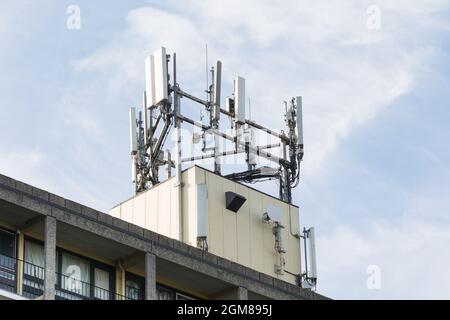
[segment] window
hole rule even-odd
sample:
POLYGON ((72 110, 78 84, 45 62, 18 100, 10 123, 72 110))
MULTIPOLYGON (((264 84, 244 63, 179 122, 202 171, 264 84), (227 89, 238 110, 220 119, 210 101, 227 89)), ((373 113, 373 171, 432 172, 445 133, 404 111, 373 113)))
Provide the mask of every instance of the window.
POLYGON ((158 286, 157 287, 157 296, 158 300, 173 300, 173 290, 168 289, 164 287, 158 286))
POLYGON ((61 289, 69 291, 86 297, 90 297, 90 289, 89 287, 90 281, 89 262, 88 262, 82 258, 64 252, 61 256, 61 289))
POLYGON ((127 280, 126 283, 126 298, 130 299, 131 300, 140 300, 140 293, 141 289, 138 283, 134 281, 131 280, 127 280))
POLYGON ((96 299, 107 300, 110 298, 110 274, 106 271, 95 267, 94 272, 94 279, 95 285, 94 296, 96 299))
POLYGON ((25 242, 25 247, 24 258, 25 262, 24 267, 24 274, 41 279, 45 278, 44 277, 44 268, 45 264, 44 259, 44 246, 36 242, 27 240, 25 242))
POLYGON ((26 239, 25 242, 24 252, 23 275, 23 295, 28 298, 33 299, 43 294, 44 286, 45 261, 44 254, 44 245, 36 240, 26 239))
POLYGON ((0 255, 12 258, 15 257, 15 234, 11 232, 4 230, 0 230, 0 255))
MULTIPOLYGON (((137 275, 133 274, 127 272, 125 281, 126 285, 125 292, 126 298, 132 300, 140 300, 144 299, 145 288, 145 278, 137 275)), ((190 296, 171 288, 164 285, 157 284, 156 287, 157 300, 194 300, 194 298, 190 296)))
POLYGON ((127 273, 126 274, 125 289, 125 293, 126 299, 133 300, 143 300, 144 298, 144 289, 145 279, 142 277, 133 274, 127 273))
POLYGON ((59 264, 59 290, 57 290, 57 296, 62 299, 79 300, 93 299, 106 300, 114 299, 114 292, 115 288, 114 283, 114 268, 96 261, 73 254, 61 249, 58 250, 59 264))
POLYGON ((184 293, 178 291, 178 290, 167 287, 163 285, 157 285, 157 296, 158 300, 195 300, 194 298, 184 293))
POLYGON ((15 238, 15 233, 0 229, 0 288, 11 292, 15 292, 16 282, 16 264, 15 253, 16 249, 15 238))

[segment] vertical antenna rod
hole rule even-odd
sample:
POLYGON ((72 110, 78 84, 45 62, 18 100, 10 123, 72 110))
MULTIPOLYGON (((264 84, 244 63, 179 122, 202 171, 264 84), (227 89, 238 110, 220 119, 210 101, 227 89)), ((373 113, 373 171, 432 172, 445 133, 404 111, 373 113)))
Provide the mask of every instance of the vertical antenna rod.
POLYGON ((182 202, 182 177, 181 154, 181 122, 178 116, 180 113, 180 98, 177 92, 176 64, 176 52, 173 55, 173 84, 174 88, 173 92, 174 96, 175 130, 176 137, 175 138, 176 157, 175 161, 176 171, 176 179, 175 186, 177 189, 177 197, 176 206, 179 219, 179 240, 183 240, 183 232, 182 234, 183 227, 182 202))
MULTIPOLYGON (((213 104, 211 112, 212 112, 212 121, 211 125, 213 129, 218 130, 219 128, 220 115, 221 111, 220 109, 221 91, 221 77, 222 65, 221 61, 217 61, 216 66, 214 70, 213 85, 213 104)), ((219 144, 220 140, 219 136, 214 135, 214 172, 221 175, 221 161, 219 156, 220 148, 219 144)))

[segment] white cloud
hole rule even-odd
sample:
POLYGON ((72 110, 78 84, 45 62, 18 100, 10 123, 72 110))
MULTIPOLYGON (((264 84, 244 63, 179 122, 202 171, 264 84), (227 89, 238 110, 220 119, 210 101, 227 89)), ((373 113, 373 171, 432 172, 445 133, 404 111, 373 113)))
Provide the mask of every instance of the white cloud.
POLYGON ((394 219, 390 221, 379 221, 366 226, 353 227, 340 225, 335 228, 333 232, 327 235, 321 234, 317 243, 319 272, 319 291, 334 298, 349 299, 377 299, 381 298, 392 299, 448 299, 448 287, 450 283, 450 275, 447 270, 450 263, 450 253, 447 248, 450 241, 449 224, 445 223, 436 225, 427 220, 415 219, 405 216, 401 219, 394 219), (369 265, 378 265, 381 270, 381 290, 369 290, 366 286, 368 275, 366 271, 369 265))
POLYGON ((70 87, 62 97, 57 111, 57 115, 59 130, 63 132, 66 130, 72 130, 73 135, 80 135, 85 139, 89 139, 89 143, 103 141, 106 136, 104 130, 105 128, 100 124, 104 118, 98 116, 100 115, 99 108, 93 111, 92 107, 95 103, 96 96, 94 88, 90 87, 86 88, 76 88, 70 87))
POLYGON ((20 147, 12 148, 9 146, 0 146, 0 173, 21 181, 32 181, 36 186, 47 187, 47 188, 51 187, 46 176, 42 171, 43 166, 45 165, 46 159, 45 155, 37 148, 24 148, 20 147))
MULTIPOLYGON (((4 147, 0 146, 0 173, 16 180, 25 182, 42 189, 59 194, 70 199, 75 199, 84 204, 99 208, 105 209, 110 207, 110 203, 105 200, 104 192, 90 179, 90 184, 87 188, 84 184, 85 179, 80 180, 76 178, 77 173, 71 168, 76 164, 76 160, 68 166, 63 163, 64 156, 58 156, 55 158, 50 157, 37 148, 18 148, 4 147), (56 166, 53 161, 57 162, 56 166)), ((70 153, 70 148, 74 148, 78 151, 73 153, 80 155, 86 155, 85 150, 81 150, 79 146, 70 144, 67 149, 70 153)), ((77 160, 85 164, 87 160, 82 158, 77 160)))

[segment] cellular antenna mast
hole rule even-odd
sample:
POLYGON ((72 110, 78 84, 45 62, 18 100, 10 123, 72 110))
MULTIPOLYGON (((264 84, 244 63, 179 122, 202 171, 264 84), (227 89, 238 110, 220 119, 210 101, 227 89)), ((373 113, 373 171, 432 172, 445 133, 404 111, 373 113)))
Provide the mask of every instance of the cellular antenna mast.
POLYGON ((171 168, 175 168, 177 179, 177 185, 181 186, 181 173, 182 163, 192 163, 206 159, 214 159, 214 172, 236 181, 251 183, 266 180, 278 179, 280 185, 279 192, 280 200, 292 203, 292 189, 299 184, 300 166, 303 156, 302 107, 302 97, 295 97, 285 103, 285 119, 287 131, 274 131, 246 118, 245 79, 239 76, 234 79, 232 96, 225 99, 225 108, 221 107, 222 64, 219 60, 211 69, 211 83, 206 90, 206 101, 184 91, 179 85, 176 72, 176 54, 168 55, 164 46, 145 59, 145 90, 143 96, 142 110, 136 120, 136 109, 131 107, 130 114, 132 176, 136 193, 141 192, 160 182, 160 167, 166 167, 167 177, 171 176, 171 168), (201 129, 201 137, 204 143, 207 136, 212 136, 213 147, 203 149, 201 154, 183 158, 181 150, 181 124, 188 124, 201 129), (208 114, 209 124, 204 124, 181 113, 181 98, 185 98, 200 105, 208 114), (247 170, 224 175, 222 173, 221 158, 243 154, 246 158, 247 170), (168 151, 164 152, 165 143, 172 127, 175 127, 175 162, 168 151), (261 145, 255 142, 256 131, 274 137, 278 142, 261 145), (220 120, 225 117, 231 119, 231 128, 226 131, 220 129, 220 120), (274 165, 258 167, 257 161, 261 157, 274 165), (230 141, 234 147, 229 150, 221 150, 221 145, 225 146, 224 140, 230 141), (172 72, 169 76, 169 65, 172 59, 172 72), (274 155, 273 149, 278 149, 279 155, 274 155))

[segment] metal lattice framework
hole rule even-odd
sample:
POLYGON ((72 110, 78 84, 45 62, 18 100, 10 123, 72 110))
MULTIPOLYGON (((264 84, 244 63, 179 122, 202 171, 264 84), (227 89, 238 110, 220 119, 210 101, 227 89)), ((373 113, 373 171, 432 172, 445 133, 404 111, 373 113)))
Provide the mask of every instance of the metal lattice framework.
POLYGON ((221 81, 222 65, 219 60, 211 70, 212 82, 207 89, 207 99, 202 99, 183 91, 177 81, 176 64, 176 54, 167 55, 164 47, 145 59, 146 87, 143 96, 142 110, 136 120, 136 108, 130 108, 131 148, 133 177, 136 193, 141 192, 160 182, 159 168, 165 165, 168 177, 172 176, 172 168, 176 168, 177 186, 181 186, 181 164, 207 159, 214 159, 214 172, 222 175, 221 158, 242 153, 246 158, 247 170, 224 175, 232 180, 250 183, 271 179, 278 179, 280 187, 279 193, 282 200, 290 203, 292 199, 292 189, 299 185, 300 165, 303 155, 302 112, 302 97, 297 97, 285 102, 285 121, 288 129, 286 133, 274 131, 246 118, 245 87, 245 78, 235 77, 232 96, 226 99, 226 108, 221 108, 221 81), (200 129, 202 133, 197 137, 205 142, 207 134, 213 137, 214 144, 213 148, 203 148, 201 154, 183 158, 181 152, 181 126, 184 122, 200 129), (181 114, 181 98, 189 99, 204 108, 209 116, 208 125, 181 114), (277 143, 256 146, 251 136, 254 129, 277 138, 277 143), (172 126, 175 130, 175 160, 169 151, 162 151, 172 126), (231 133, 220 131, 221 116, 231 119, 231 133), (275 164, 275 167, 257 167, 256 157, 261 157, 275 164), (229 150, 220 150, 220 139, 230 141, 234 147, 229 150), (279 155, 272 154, 270 149, 279 149, 279 155), (172 61, 172 75, 168 73, 172 61))

